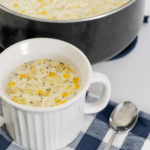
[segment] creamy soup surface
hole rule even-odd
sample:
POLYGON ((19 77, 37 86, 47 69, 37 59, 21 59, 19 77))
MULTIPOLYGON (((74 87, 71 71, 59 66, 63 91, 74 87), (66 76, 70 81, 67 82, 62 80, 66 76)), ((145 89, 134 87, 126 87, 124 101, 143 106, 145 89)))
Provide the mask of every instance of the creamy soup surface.
POLYGON ((0 0, 0 4, 16 12, 29 16, 39 18, 54 20, 67 20, 78 19, 87 18, 103 14, 109 12, 122 6, 129 2, 131 0, 0 0))
POLYGON ((50 59, 39 59, 22 64, 10 73, 6 82, 6 91, 8 98, 9 98, 14 102, 31 107, 51 107, 59 105, 65 103, 73 98, 81 91, 82 87, 82 83, 79 69, 75 66, 71 66, 70 68, 69 64, 64 64, 63 62, 48 60, 50 59))

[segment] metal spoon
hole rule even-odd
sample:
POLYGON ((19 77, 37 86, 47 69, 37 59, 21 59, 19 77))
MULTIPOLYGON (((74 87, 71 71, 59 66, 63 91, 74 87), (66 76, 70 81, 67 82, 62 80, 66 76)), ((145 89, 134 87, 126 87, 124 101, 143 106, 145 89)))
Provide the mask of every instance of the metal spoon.
POLYGON ((138 112, 137 107, 131 102, 127 101, 125 102, 120 104, 115 108, 111 114, 110 119, 109 117, 109 122, 110 126, 114 131, 114 133, 110 139, 105 149, 105 150, 109 150, 110 149, 114 138, 116 134, 116 133, 120 132, 124 132, 129 131, 134 127, 137 121, 138 117, 138 112))

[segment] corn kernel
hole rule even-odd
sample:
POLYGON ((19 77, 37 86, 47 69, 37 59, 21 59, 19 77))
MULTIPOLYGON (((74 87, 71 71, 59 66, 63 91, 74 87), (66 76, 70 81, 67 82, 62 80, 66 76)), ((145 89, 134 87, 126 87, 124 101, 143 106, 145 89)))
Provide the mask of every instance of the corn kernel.
POLYGON ((55 73, 53 72, 49 72, 49 76, 51 77, 55 77, 55 73))
POLYGON ((45 11, 41 11, 41 13, 42 15, 46 15, 48 13, 45 11))
POLYGON ((64 78, 70 78, 70 74, 66 73, 63 74, 64 78))
POLYGON ((30 64, 30 68, 32 69, 36 66, 31 65, 30 64))
POLYGON ((39 94, 42 94, 43 92, 40 88, 38 91, 39 94))
POLYGON ((62 103, 62 104, 67 102, 64 100, 60 102, 62 103))
POLYGON ((73 83, 76 84, 79 82, 79 78, 78 77, 74 77, 73 79, 73 83))
POLYGON ((79 84, 75 84, 74 88, 72 89, 74 90, 79 88, 79 84))
POLYGON ((11 81, 8 85, 8 87, 12 87, 15 86, 15 82, 11 81))
POLYGON ((63 92, 62 97, 64 97, 68 96, 68 93, 64 93, 63 92))
POLYGON ((77 73, 75 71, 70 68, 69 67, 69 71, 73 73, 77 73))
POLYGON ((55 99, 55 103, 59 103, 60 101, 61 100, 55 99))
POLYGON ((20 74, 20 78, 22 79, 26 77, 26 74, 20 74))
POLYGON ((18 7, 20 6, 16 3, 15 2, 14 7, 18 7))

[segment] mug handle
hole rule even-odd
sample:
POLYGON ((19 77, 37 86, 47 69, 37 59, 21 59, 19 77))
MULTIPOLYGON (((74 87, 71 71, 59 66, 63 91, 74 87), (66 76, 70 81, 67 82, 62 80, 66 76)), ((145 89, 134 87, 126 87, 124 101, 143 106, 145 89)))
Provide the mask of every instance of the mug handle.
POLYGON ((97 82, 102 83, 103 85, 103 92, 101 96, 97 101, 89 103, 86 102, 84 106, 84 113, 87 114, 91 114, 99 112, 105 108, 109 101, 110 96, 111 92, 111 85, 109 80, 106 75, 96 72, 93 72, 92 75, 91 82, 90 84, 97 82))

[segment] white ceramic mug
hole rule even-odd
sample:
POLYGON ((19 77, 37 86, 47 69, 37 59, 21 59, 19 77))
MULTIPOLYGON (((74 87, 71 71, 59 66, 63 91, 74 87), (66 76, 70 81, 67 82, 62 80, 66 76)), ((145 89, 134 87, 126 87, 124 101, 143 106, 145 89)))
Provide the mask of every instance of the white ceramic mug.
POLYGON ((110 97, 111 89, 110 83, 108 79, 105 75, 96 72, 92 72, 91 66, 88 60, 84 54, 77 48, 70 44, 59 40, 54 39, 40 38, 32 39, 20 42, 6 49, 0 56, 0 94, 4 116, 7 128, 9 133, 15 142, 22 146, 26 149, 39 150, 55 150, 64 147, 70 143, 76 138, 79 133, 81 129, 84 117, 84 113, 89 114, 98 112, 105 108, 108 102, 110 97), (29 107, 15 103, 8 98, 5 93, 4 85, 8 75, 12 70, 21 64, 25 62, 37 59, 44 58, 58 58, 59 61, 64 57, 71 60, 78 66, 81 73, 82 81, 84 82, 84 86, 80 93, 75 97, 71 100, 61 105, 55 107, 43 108, 37 108, 29 107), (103 93, 100 99, 95 102, 91 103, 85 103, 85 96, 90 84, 95 82, 99 82, 103 84, 104 88, 103 93))

